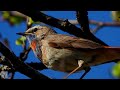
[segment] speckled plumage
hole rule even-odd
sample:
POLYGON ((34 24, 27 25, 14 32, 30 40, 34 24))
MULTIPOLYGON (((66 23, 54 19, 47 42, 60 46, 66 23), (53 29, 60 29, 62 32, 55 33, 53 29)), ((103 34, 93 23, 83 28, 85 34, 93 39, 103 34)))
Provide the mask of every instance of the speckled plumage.
POLYGON ((42 61, 45 66, 51 69, 61 71, 67 72, 71 72, 73 70, 77 67, 78 67, 78 60, 83 60, 83 61, 88 64, 83 64, 83 68, 82 66, 79 70, 83 69, 84 65, 85 66, 97 65, 105 62, 114 60, 115 59, 120 59, 119 53, 120 55, 120 50, 119 48, 115 48, 107 47, 89 40, 81 38, 79 38, 71 36, 58 34, 53 30, 50 28, 43 26, 36 26, 26 31, 27 33, 31 32, 35 34, 33 35, 36 35, 34 39, 32 39, 30 43, 33 50, 38 58, 42 61), (34 32, 35 27, 37 30, 34 32))

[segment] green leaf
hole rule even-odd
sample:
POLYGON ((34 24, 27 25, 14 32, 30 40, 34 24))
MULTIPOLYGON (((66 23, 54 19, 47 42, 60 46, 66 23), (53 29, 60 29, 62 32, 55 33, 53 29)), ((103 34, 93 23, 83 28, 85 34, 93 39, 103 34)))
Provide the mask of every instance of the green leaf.
POLYGON ((8 19, 10 15, 8 11, 3 11, 3 14, 2 15, 4 19, 8 19))
POLYGON ((20 40, 25 41, 26 39, 26 37, 25 36, 21 36, 20 40))
POLYGON ((113 66, 112 71, 112 75, 117 78, 120 78, 120 62, 117 63, 117 64, 113 66))
POLYGON ((15 43, 17 44, 15 45, 22 45, 23 43, 23 41, 19 39, 17 39, 15 43))
POLYGON ((15 45, 23 45, 25 43, 26 37, 22 36, 23 37, 18 38, 15 43, 17 44, 15 45))
POLYGON ((38 21, 33 21, 32 18, 29 17, 28 20, 28 25, 36 24, 40 24, 42 22, 38 21))
POLYGON ((23 20, 23 18, 15 16, 10 16, 9 21, 13 24, 17 25, 21 23, 23 20))
POLYGON ((30 25, 34 23, 34 22, 31 17, 28 17, 28 25, 30 25))
POLYGON ((120 21, 120 11, 111 11, 111 15, 113 20, 116 21, 120 21))

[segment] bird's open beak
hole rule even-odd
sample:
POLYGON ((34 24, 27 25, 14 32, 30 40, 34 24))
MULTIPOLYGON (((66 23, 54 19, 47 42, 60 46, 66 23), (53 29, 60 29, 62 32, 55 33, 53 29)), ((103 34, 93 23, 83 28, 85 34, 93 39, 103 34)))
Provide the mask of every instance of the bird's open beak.
POLYGON ((24 36, 31 35, 33 33, 29 33, 25 32, 26 33, 16 33, 16 34, 24 36))

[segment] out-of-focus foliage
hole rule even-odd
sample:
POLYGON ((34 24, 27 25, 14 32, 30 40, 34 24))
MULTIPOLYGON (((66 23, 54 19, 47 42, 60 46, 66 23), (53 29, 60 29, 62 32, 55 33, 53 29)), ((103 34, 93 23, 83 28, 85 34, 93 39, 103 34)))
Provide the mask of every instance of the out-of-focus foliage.
POLYGON ((28 25, 32 25, 34 22, 30 16, 28 19, 28 25))
POLYGON ((120 11, 111 11, 112 16, 111 14, 113 20, 116 21, 120 21, 120 11))
POLYGON ((119 62, 113 66, 112 71, 113 76, 117 78, 120 78, 120 62, 119 62))
POLYGON ((29 18, 28 22, 29 20, 28 25, 37 24, 43 24, 39 21, 36 21, 36 22, 31 19, 33 18, 29 17, 28 20, 29 18))
MULTIPOLYGON (((0 13, 3 20, 3 21, 7 21, 11 26, 18 25, 24 21, 26 21, 26 18, 21 15, 14 14, 16 13, 14 11, 14 13, 10 11, 1 11, 0 13)), ((32 20, 33 19, 29 17, 30 21, 28 24, 32 23, 33 24, 40 24, 42 22, 37 21, 39 22, 35 22, 32 20)), ((43 13, 45 12, 43 11, 39 11, 43 13)))
MULTIPOLYGON (((112 71, 112 75, 116 78, 120 78, 120 62, 119 62, 113 66, 112 71)), ((113 21, 120 22, 120 11, 111 11, 111 13, 113 21)))
MULTIPOLYGON (((27 19, 24 17, 18 16, 12 13, 10 12, 12 11, 1 11, 0 14, 1 16, 0 17, 2 17, 3 21, 7 21, 11 26, 18 25, 25 21, 25 23, 27 19)), ((120 62, 119 62, 113 66, 112 71, 112 75, 117 78, 120 78, 120 62)), ((120 22, 120 11, 111 11, 111 16, 112 20, 116 22, 120 22)), ((16 45, 23 46, 25 44, 26 38, 27 37, 22 36, 16 40, 15 43, 16 45)), ((0 72, 0 78, 7 78, 8 77, 7 75, 8 71, 7 73, 5 69, 7 67, 3 66, 5 67, 1 66, 0 67, 1 71, 0 72)), ((36 22, 33 21, 32 18, 29 17, 28 20, 28 22, 29 20, 28 25, 37 24, 42 24, 40 21, 36 22)), ((9 42, 8 39, 5 38, 3 39, 0 33, 0 39, 2 39, 2 42, 7 46, 9 46, 9 42)), ((40 12, 44 13, 46 12, 42 11, 40 12)), ((1 60, 2 62, 2 59, 1 60)))
POLYGON ((22 36, 21 37, 17 39, 15 43, 17 44, 15 45, 24 45, 25 43, 26 37, 22 36))
POLYGON ((25 18, 15 15, 14 15, 9 11, 3 11, 1 12, 3 20, 6 20, 9 24, 13 26, 14 25, 18 25, 24 21, 25 21, 25 18))
MULTIPOLYGON (((27 18, 28 18, 28 20, 27 24, 30 25, 35 24, 39 24, 42 22, 34 22, 31 17, 25 17, 21 16, 23 15, 18 15, 17 16, 18 12, 14 13, 16 12, 13 13, 12 11, 1 11, 0 13, 3 20, 3 21, 7 21, 11 26, 18 25, 24 21, 26 22, 27 18)), ((16 45, 23 45, 25 41, 26 38, 22 36, 23 37, 19 38, 15 41, 16 45)), ((45 13, 42 11, 41 11, 41 12, 45 13)))

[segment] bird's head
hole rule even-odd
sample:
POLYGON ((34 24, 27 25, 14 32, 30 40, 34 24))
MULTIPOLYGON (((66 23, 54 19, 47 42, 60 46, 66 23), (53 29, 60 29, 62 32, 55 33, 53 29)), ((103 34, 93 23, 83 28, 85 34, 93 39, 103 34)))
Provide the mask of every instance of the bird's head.
POLYGON ((36 25, 38 26, 34 26, 28 29, 26 32, 22 33, 16 33, 23 36, 24 36, 29 40, 27 41, 31 41, 30 42, 37 38, 40 39, 42 39, 48 35, 53 34, 57 33, 56 32, 50 28, 51 27, 36 25))

